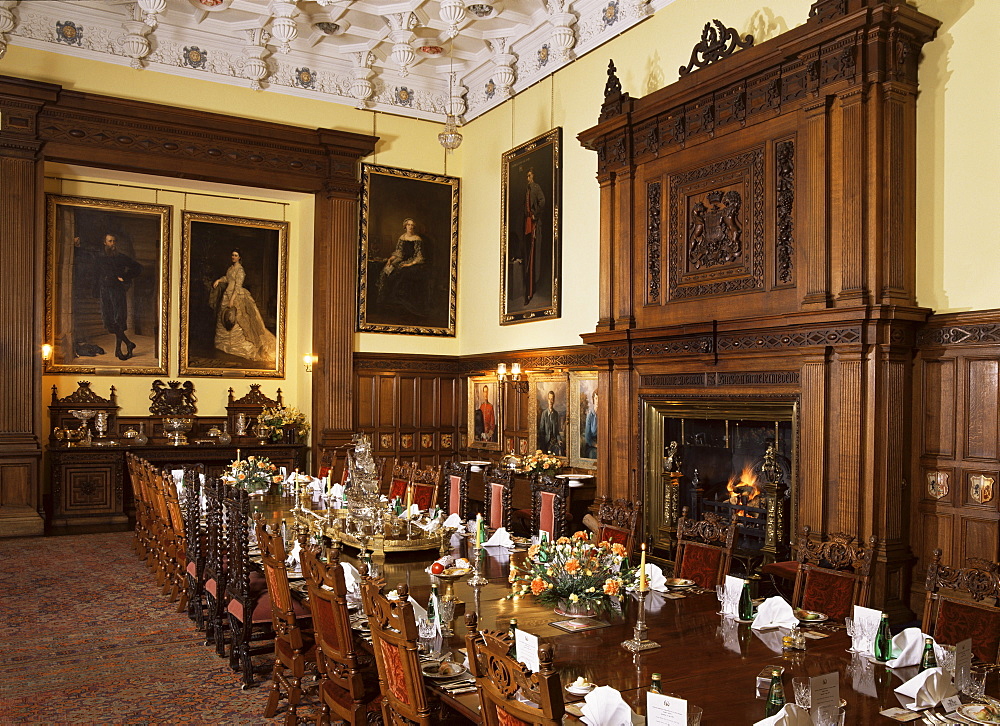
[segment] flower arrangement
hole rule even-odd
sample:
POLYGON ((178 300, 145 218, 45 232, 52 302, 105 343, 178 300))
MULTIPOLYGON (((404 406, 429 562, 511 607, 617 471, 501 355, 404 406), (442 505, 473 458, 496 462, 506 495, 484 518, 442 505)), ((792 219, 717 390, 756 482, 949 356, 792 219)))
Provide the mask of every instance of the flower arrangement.
POLYGON ((638 570, 628 565, 626 548, 618 543, 596 542, 588 532, 576 532, 571 538, 562 537, 554 542, 544 541, 529 548, 526 560, 521 567, 517 567, 511 597, 533 595, 543 604, 599 609, 608 605, 611 599, 623 594, 625 588, 634 586, 638 570))
POLYGON ((280 484, 284 479, 275 465, 268 459, 264 457, 247 456, 249 457, 231 462, 227 471, 228 476, 237 484, 252 494, 259 493, 266 493, 270 488, 272 484, 280 484))
POLYGON ((265 407, 258 416, 256 429, 258 436, 269 438, 276 441, 282 438, 284 427, 289 426, 294 426, 297 437, 301 439, 305 437, 309 429, 309 425, 304 414, 294 407, 286 406, 276 406, 274 407, 265 407))
POLYGON ((561 462, 557 457, 545 453, 537 449, 534 453, 528 454, 522 457, 521 462, 521 469, 531 473, 544 473, 553 474, 557 472, 561 466, 561 462))

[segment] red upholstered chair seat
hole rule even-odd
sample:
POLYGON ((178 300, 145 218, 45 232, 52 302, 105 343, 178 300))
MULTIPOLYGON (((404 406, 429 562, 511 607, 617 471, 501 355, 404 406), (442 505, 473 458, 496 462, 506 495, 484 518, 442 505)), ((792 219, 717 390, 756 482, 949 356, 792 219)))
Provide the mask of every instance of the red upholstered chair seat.
POLYGON ((678 577, 693 580, 699 587, 711 589, 715 587, 718 581, 720 563, 723 556, 723 548, 713 546, 704 546, 694 542, 688 542, 685 547, 683 560, 679 569, 678 577))
POLYGON ((971 638, 973 653, 977 658, 987 663, 994 662, 1000 648, 1000 611, 976 606, 942 597, 935 626, 934 636, 938 643, 954 645, 967 638, 971 638))
POLYGON ((627 545, 629 541, 631 533, 627 530, 617 527, 606 525, 602 525, 599 530, 598 537, 599 541, 615 544, 627 545))
POLYGON ((390 483, 388 498, 391 501, 397 499, 405 501, 407 489, 409 485, 409 482, 405 480, 394 477, 390 483))
POLYGON ((854 592, 855 578, 850 574, 840 574, 827 570, 810 568, 805 575, 806 579, 800 607, 807 609, 821 612, 834 619, 841 620, 851 615, 852 607, 854 603, 854 592))
POLYGON ((528 722, 520 719, 506 712, 497 705, 496 707, 498 724, 501 726, 531 726, 528 722))

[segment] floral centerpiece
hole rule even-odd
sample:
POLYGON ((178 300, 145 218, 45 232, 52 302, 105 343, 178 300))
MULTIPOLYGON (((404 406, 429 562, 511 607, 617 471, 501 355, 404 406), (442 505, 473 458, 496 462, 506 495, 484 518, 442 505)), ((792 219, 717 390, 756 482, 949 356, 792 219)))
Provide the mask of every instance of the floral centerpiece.
POLYGON ((295 441, 286 441, 286 443, 296 443, 304 438, 308 432, 309 425, 304 414, 294 407, 286 406, 275 406, 273 407, 265 407, 258 416, 256 430, 258 436, 277 442, 283 440, 286 431, 294 437, 295 441))
POLYGON ((231 462, 227 471, 227 476, 240 486, 252 494, 265 493, 275 484, 280 484, 284 479, 277 468, 269 459, 262 457, 250 456, 231 462))
POLYGON ((618 543, 596 542, 588 532, 576 532, 571 538, 562 537, 554 542, 544 541, 529 548, 525 562, 519 567, 512 568, 515 572, 511 597, 533 595, 543 604, 554 606, 565 614, 580 614, 607 609, 613 599, 623 594, 626 587, 634 587, 638 570, 628 565, 626 548, 618 543))
POLYGON ((522 457, 521 462, 521 469, 531 473, 538 473, 555 474, 559 469, 562 463, 557 457, 545 453, 537 449, 534 453, 528 454, 522 457))

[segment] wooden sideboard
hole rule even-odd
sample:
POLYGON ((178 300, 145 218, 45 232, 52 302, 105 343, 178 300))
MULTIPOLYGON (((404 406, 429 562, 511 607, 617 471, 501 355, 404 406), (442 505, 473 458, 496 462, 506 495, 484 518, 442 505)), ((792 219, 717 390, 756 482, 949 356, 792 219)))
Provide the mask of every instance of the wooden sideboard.
POLYGON ((307 447, 303 445, 272 444, 247 446, 190 444, 179 446, 155 444, 138 446, 87 447, 81 446, 50 448, 47 453, 51 480, 50 499, 48 505, 48 528, 50 532, 119 530, 128 528, 134 514, 134 498, 125 463, 125 454, 129 451, 166 468, 189 464, 204 464, 209 474, 219 474, 234 459, 239 447, 241 456, 254 455, 268 457, 276 466, 305 470, 307 447))

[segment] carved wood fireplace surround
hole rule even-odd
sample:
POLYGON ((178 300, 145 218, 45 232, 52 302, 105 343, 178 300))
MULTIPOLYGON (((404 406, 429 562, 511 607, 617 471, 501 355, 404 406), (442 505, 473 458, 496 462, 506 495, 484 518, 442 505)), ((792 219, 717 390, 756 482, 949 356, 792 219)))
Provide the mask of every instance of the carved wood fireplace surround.
POLYGON ((791 527, 879 538, 874 600, 900 617, 906 613, 910 589, 909 504, 912 367, 915 331, 929 315, 915 301, 915 109, 920 48, 933 38, 939 23, 903 3, 871 0, 817 0, 806 23, 775 38, 682 74, 676 83, 639 99, 625 93, 611 67, 599 124, 578 135, 582 145, 596 152, 601 198, 601 315, 596 331, 583 337, 597 351, 603 411, 599 439, 606 443, 598 472, 604 496, 648 500, 661 475, 652 469, 642 412, 647 401, 695 399, 724 402, 781 399, 798 402, 797 455, 793 477, 791 527))

